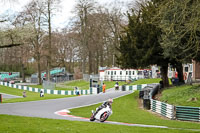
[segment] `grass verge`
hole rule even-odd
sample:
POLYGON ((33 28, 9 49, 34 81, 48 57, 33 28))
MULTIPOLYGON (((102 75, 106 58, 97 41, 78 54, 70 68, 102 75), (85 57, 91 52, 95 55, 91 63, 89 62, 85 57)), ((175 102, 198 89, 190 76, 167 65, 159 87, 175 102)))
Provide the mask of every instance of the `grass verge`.
MULTIPOLYGON (((113 109, 113 115, 107 120, 113 121, 131 123, 142 124, 153 125, 166 126, 174 128, 185 128, 200 129, 200 124, 198 123, 186 122, 182 122, 173 120, 163 119, 158 116, 159 115, 154 115, 150 112, 142 109, 138 107, 138 92, 135 92, 135 93, 116 99, 115 99, 112 107, 113 109)), ((75 109, 70 110, 72 115, 86 117, 90 117, 91 113, 91 110, 95 110, 100 104, 96 105, 81 108, 75 109)))
MULTIPOLYGON (((8 99, 4 99, 3 97, 3 103, 8 103, 21 102, 34 101, 41 100, 54 99, 59 98, 70 97, 72 96, 63 95, 59 95, 45 94, 45 96, 44 97, 40 97, 40 94, 35 92, 26 91, 26 93, 27 97, 25 98, 20 98, 8 99)), ((4 93, 13 95, 22 96, 22 94, 24 90, 21 90, 17 89, 4 86, 0 86, 0 93, 4 93)))
POLYGON ((3 133, 95 133, 145 133, 173 133, 184 133, 193 132, 191 131, 172 129, 165 129, 155 128, 135 127, 123 126, 119 125, 115 125, 100 123, 84 122, 72 121, 62 120, 48 119, 40 118, 22 117, 18 116, 0 115, 0 120, 2 121, 0 124, 0 132, 3 133))
POLYGON ((162 101, 166 102, 170 104, 182 106, 189 106, 200 107, 200 86, 198 85, 190 86, 192 85, 185 85, 181 86, 178 86, 170 88, 163 90, 162 95, 160 99, 162 101))
POLYGON ((159 78, 156 78, 152 79, 140 79, 136 81, 135 81, 129 85, 134 85, 143 84, 147 84, 158 83, 162 80, 159 78))

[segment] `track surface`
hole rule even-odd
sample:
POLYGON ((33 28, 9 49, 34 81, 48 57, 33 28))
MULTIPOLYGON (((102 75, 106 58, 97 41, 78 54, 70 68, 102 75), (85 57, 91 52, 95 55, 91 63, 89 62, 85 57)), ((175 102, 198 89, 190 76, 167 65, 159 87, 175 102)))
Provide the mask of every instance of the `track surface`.
MULTIPOLYGON (((86 95, 74 97, 57 99, 47 100, 35 101, 29 102, 9 103, 4 104, 0 104, 0 114, 16 115, 20 116, 37 117, 45 118, 60 119, 68 119, 68 118, 57 115, 54 113, 57 111, 65 109, 74 108, 81 106, 89 105, 105 101, 110 98, 114 98, 119 97, 130 93, 132 92, 124 92, 120 91, 116 92, 112 91, 108 91, 108 92, 104 94, 92 95, 86 95)), ((69 120, 72 120, 70 117, 69 120)))
POLYGON ((22 98, 22 96, 10 95, 10 94, 0 93, 1 94, 2 94, 2 97, 7 99, 18 98, 22 98))

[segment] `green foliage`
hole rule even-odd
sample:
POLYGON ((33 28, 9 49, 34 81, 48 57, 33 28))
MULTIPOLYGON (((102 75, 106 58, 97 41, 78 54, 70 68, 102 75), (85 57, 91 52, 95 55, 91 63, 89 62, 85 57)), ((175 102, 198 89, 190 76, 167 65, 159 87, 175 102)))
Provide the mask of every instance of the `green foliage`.
MULTIPOLYGON (((72 96, 61 95, 45 94, 45 97, 40 97, 40 93, 33 92, 27 91, 26 92, 27 97, 25 98, 20 98, 8 99, 4 99, 3 97, 3 103, 8 103, 21 102, 34 101, 41 100, 54 99, 59 98, 70 97, 72 96)), ((23 90, 21 90, 17 89, 4 86, 0 86, 0 92, 3 93, 9 94, 13 95, 22 96, 23 90)))
POLYGON ((184 106, 189 106, 200 107, 200 86, 196 85, 195 86, 183 85, 185 86, 180 86, 167 89, 165 89, 162 93, 161 101, 167 102, 167 103, 175 105, 184 106), (197 99, 197 101, 193 100, 190 99, 195 98, 197 99))
MULTIPOLYGON (((130 123, 141 124, 155 125, 166 126, 176 128, 193 128, 200 129, 200 128, 199 124, 190 122, 182 122, 173 120, 169 120, 163 119, 156 115, 154 115, 151 113, 140 108, 139 109, 138 101, 138 97, 139 93, 137 92, 120 98, 114 99, 114 101, 112 105, 113 113, 108 119, 110 121, 114 121, 130 123)), ((96 104, 96 105, 85 107, 74 109, 70 110, 72 115, 85 117, 89 118, 91 115, 91 110, 95 110, 100 104, 96 104)))
POLYGON ((153 24, 151 19, 153 18, 157 11, 153 4, 149 2, 145 5, 141 4, 141 8, 138 14, 134 12, 136 11, 132 11, 132 14, 128 14, 128 18, 129 22, 127 27, 124 29, 124 33, 121 35, 120 42, 120 49, 121 55, 118 59, 118 63, 123 66, 121 67, 128 68, 138 68, 143 67, 141 68, 147 67, 147 66, 156 64, 160 66, 165 65, 169 62, 168 61, 163 55, 163 50, 160 45, 159 40, 161 34, 161 30, 160 29, 157 25, 153 24))
POLYGON ((200 56, 200 25, 199 21, 200 15, 200 2, 197 0, 170 0, 160 5, 160 11, 158 15, 158 19, 159 18, 157 23, 162 30, 163 33, 161 39, 160 38, 162 47, 164 50, 164 56, 171 59, 171 60, 175 60, 183 62, 191 61, 193 59, 200 61, 199 54, 200 56))
POLYGON ((118 64, 122 66, 124 68, 142 68, 149 67, 147 66, 158 64, 156 65, 161 66, 161 73, 164 86, 169 86, 167 74, 168 70, 168 65, 170 62, 169 58, 164 57, 163 53, 164 49, 161 46, 159 40, 161 36, 162 32, 161 30, 156 23, 153 23, 154 19, 154 17, 158 14, 157 5, 152 2, 147 2, 143 4, 140 4, 140 8, 139 12, 134 12, 136 11, 132 10, 132 14, 128 13, 128 18, 129 22, 127 27, 124 28, 124 32, 121 35, 120 42, 120 46, 119 50, 121 54, 118 58, 118 64))

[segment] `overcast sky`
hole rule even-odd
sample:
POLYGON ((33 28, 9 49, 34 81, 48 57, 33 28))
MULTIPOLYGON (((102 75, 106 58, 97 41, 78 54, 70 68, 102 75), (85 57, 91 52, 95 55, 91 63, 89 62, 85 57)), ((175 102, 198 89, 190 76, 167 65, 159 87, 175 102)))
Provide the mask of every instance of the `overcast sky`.
MULTIPOLYGON (((60 0, 62 1, 60 5, 61 5, 61 7, 60 11, 55 14, 57 15, 55 15, 52 23, 54 28, 58 27, 63 28, 66 23, 69 19, 69 18, 73 16, 73 14, 71 12, 75 5, 75 1, 77 0, 60 0)), ((17 0, 17 2, 13 3, 6 2, 9 0, 5 0, 5 2, 3 2, 0 3, 0 15, 4 14, 11 15, 12 15, 13 12, 18 12, 22 11, 23 7, 24 6, 30 2, 32 0, 17 0)), ((109 2, 116 1, 114 0, 95 0, 98 2, 102 4, 109 2)), ((134 1, 132 0, 121 0, 119 1, 127 2, 134 1)))

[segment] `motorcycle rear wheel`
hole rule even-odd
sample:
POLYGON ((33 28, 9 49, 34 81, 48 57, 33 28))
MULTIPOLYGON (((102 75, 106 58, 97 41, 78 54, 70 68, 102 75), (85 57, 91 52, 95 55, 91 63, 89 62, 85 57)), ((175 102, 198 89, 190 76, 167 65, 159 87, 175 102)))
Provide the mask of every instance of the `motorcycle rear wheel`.
POLYGON ((100 120, 100 122, 102 122, 106 121, 109 115, 108 116, 107 112, 105 112, 101 115, 100 120))

